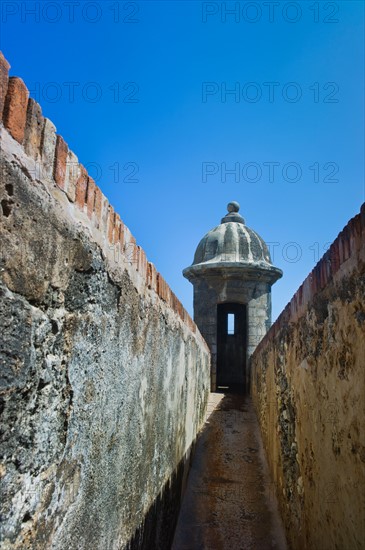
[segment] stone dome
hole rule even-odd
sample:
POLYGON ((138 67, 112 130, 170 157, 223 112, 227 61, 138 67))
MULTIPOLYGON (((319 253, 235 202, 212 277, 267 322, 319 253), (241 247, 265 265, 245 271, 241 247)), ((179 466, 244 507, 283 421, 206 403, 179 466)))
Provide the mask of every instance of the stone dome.
POLYGON ((261 278, 258 271, 265 272, 271 282, 283 276, 281 270, 273 266, 268 248, 263 239, 254 231, 245 225, 245 221, 239 213, 239 203, 231 202, 227 206, 228 212, 222 219, 220 224, 208 232, 201 240, 197 247, 192 265, 184 270, 183 275, 190 279, 201 272, 214 269, 219 270, 230 268, 237 270, 253 271, 261 278))

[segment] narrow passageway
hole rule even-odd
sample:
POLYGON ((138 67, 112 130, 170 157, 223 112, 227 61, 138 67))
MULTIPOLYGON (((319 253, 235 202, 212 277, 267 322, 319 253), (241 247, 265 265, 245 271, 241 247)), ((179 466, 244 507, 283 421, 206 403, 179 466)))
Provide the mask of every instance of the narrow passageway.
POLYGON ((249 396, 217 393, 211 393, 209 401, 207 419, 198 441, 180 514, 172 550, 247 550, 286 549, 285 537, 277 506, 273 485, 270 481, 258 424, 251 400, 249 396))

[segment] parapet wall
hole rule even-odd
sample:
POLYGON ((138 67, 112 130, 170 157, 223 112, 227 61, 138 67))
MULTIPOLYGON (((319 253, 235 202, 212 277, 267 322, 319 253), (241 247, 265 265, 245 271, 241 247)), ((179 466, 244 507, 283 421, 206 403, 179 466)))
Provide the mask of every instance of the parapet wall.
MULTIPOLYGON (((43 117, 40 105, 33 99, 29 97, 29 93, 23 81, 17 77, 8 77, 9 65, 0 51, 0 118, 11 137, 19 143, 26 154, 23 159, 32 182, 41 181, 53 193, 56 199, 67 207, 69 215, 82 223, 91 234, 93 240, 102 247, 104 253, 131 271, 135 280, 139 280, 140 284, 145 284, 173 309, 194 333, 197 327, 189 315, 153 264, 147 261, 146 255, 122 220, 86 170, 61 136, 56 134, 56 126, 48 119, 43 117), (58 189, 63 193, 64 197, 57 193, 58 189)), ((8 139, 3 135, 2 140, 8 139)))
POLYGON ((0 282, 1 360, 0 399, 2 412, 0 486, 2 504, 1 549, 63 549, 169 548, 191 449, 204 420, 210 383, 209 351, 193 321, 112 207, 49 120, 42 115, 40 106, 30 98, 22 79, 7 76, 9 65, 0 54, 1 176, 0 188, 1 260, 0 282))
POLYGON ((290 547, 299 550, 344 548, 362 549, 365 538, 364 510, 365 418, 364 412, 365 386, 364 368, 365 346, 365 204, 360 213, 349 222, 301 286, 291 301, 255 350, 251 366, 251 391, 259 420, 265 448, 290 547))

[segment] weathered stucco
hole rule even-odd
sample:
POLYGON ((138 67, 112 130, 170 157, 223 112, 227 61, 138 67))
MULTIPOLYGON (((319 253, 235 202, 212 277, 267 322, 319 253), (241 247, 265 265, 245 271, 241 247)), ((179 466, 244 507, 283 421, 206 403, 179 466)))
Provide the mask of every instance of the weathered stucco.
POLYGON ((62 188, 49 176, 47 155, 54 131, 46 145, 49 122, 44 122, 42 141, 45 164, 37 164, 1 125, 1 167, 0 202, 1 244, 0 319, 3 329, 0 346, 1 451, 0 489, 2 504, 1 549, 75 549, 168 548, 172 538, 191 447, 204 420, 210 381, 208 349, 199 332, 152 264, 140 263, 144 252, 134 244, 136 262, 127 249, 134 239, 123 225, 123 246, 113 238, 118 221, 101 195, 95 195, 90 203, 91 178, 87 181, 88 191, 80 208, 73 201, 80 199, 83 182, 79 171, 76 189, 69 183, 62 188), (98 219, 98 204, 102 212, 98 219))
POLYGON ((364 520, 365 468, 364 364, 365 350, 365 210, 363 206, 362 212, 350 222, 302 286, 253 354, 251 365, 253 398, 258 415, 265 448, 276 489, 290 547, 298 550, 318 548, 323 550, 364 548, 365 533, 364 520))

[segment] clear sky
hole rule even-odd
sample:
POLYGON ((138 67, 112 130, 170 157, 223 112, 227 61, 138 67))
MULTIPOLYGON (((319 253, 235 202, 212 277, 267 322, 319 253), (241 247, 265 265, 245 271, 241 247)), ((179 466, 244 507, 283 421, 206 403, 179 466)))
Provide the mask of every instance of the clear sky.
POLYGON ((364 5, 363 1, 315 2, 244 1, 240 2, 157 1, 120 2, 56 1, 1 1, 1 49, 11 65, 11 74, 21 76, 37 101, 104 192, 141 245, 188 310, 192 312, 192 285, 182 277, 181 270, 191 264, 196 245, 204 234, 219 223, 229 201, 237 200, 248 226, 257 231, 269 244, 275 265, 284 270, 284 276, 273 288, 273 320, 277 317, 325 250, 364 201, 364 5))

